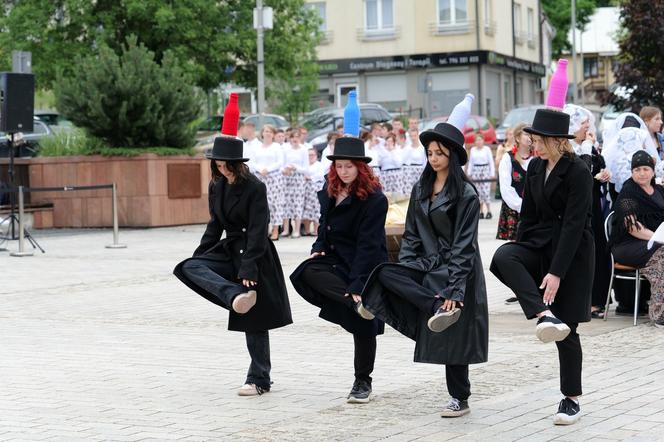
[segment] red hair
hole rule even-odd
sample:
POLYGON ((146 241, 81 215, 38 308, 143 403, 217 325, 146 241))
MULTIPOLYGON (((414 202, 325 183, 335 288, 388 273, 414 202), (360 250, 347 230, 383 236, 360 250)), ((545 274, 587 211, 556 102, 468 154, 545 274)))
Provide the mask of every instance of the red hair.
MULTIPOLYGON (((370 166, 363 161, 350 160, 358 170, 358 174, 355 180, 350 184, 349 193, 356 196, 359 200, 366 200, 369 194, 377 190, 382 188, 378 178, 374 175, 370 166)), ((336 159, 331 165, 328 174, 328 183, 327 192, 330 197, 334 198, 341 193, 345 185, 336 172, 336 159)))

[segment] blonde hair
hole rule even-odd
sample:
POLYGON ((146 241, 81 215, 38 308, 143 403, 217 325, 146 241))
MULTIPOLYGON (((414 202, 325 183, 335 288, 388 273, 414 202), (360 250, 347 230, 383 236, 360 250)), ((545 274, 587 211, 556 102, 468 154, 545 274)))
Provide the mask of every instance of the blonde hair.
POLYGON ((261 136, 263 132, 263 131, 268 130, 274 135, 278 134, 276 129, 273 125, 269 124, 264 124, 261 130, 261 136))
POLYGON ((571 156, 575 153, 569 139, 565 138, 557 137, 542 137, 542 143, 550 156, 558 158, 564 156, 571 156))
POLYGON ((656 107, 652 106, 644 106, 641 110, 639 114, 639 115, 644 122, 646 122, 657 116, 657 115, 662 113, 660 109, 656 107))
MULTIPOLYGON (((529 125, 525 123, 519 123, 511 128, 513 135, 514 140, 518 150, 519 146, 519 140, 520 136, 524 133, 524 129, 529 125)), ((524 165, 523 164, 525 160, 522 159, 520 155, 514 155, 515 158, 520 165, 524 165)), ((532 150, 532 145, 531 147, 531 152, 532 150)))

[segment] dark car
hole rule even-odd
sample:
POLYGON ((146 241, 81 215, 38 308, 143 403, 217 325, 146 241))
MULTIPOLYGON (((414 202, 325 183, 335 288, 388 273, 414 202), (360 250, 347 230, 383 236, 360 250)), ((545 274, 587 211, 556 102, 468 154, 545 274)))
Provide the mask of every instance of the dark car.
MULTIPOLYGON (((314 145, 318 145, 322 143, 326 143, 327 133, 335 131, 338 124, 343 124, 343 116, 344 108, 328 107, 315 110, 307 114, 300 120, 299 125, 305 127, 308 131, 308 135, 306 141, 314 145)), ((368 129, 371 124, 390 121, 392 118, 388 111, 378 104, 364 103, 359 105, 360 111, 360 124, 368 129)))
MULTIPOLYGON (((484 138, 486 144, 496 144, 496 132, 490 121, 486 117, 475 115, 471 115, 466 122, 463 131, 466 144, 471 144, 475 142, 475 133, 480 132, 484 138)), ((422 131, 434 128, 438 123, 447 121, 448 116, 438 117, 421 123, 420 127, 420 131, 422 131)))
MULTIPOLYGON (((223 119, 223 115, 213 115, 205 119, 198 127, 196 136, 197 140, 206 142, 211 137, 216 136, 221 130, 223 119)), ((282 116, 274 114, 263 114, 263 124, 269 124, 279 129, 279 128, 283 129, 289 126, 288 121, 282 116)), ((259 114, 254 114, 244 115, 240 115, 240 121, 245 122, 250 122, 255 124, 257 133, 260 133, 261 127, 259 127, 259 114)))
POLYGON ((496 130, 496 138, 501 142, 505 140, 507 129, 521 123, 532 124, 535 114, 538 109, 545 108, 545 105, 534 105, 530 106, 517 107, 509 111, 496 130))
MULTIPOLYGON (((29 157, 36 156, 40 141, 46 137, 49 137, 53 135, 52 129, 46 124, 35 117, 33 124, 33 131, 19 134, 15 134, 15 157, 29 157)), ((9 157, 9 135, 3 132, 0 132, 0 157, 6 158, 9 157)))

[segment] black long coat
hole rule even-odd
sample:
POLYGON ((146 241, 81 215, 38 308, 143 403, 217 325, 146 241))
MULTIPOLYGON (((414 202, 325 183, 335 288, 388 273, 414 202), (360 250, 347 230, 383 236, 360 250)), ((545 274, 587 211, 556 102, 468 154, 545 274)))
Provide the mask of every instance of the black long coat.
MULTIPOLYGON (((591 223, 593 184, 593 179, 586 163, 577 156, 562 156, 545 182, 545 175, 547 162, 539 158, 533 159, 529 165, 518 229, 516 243, 539 251, 545 259, 541 274, 550 273, 560 277, 560 285, 553 303, 550 308, 553 313, 564 322, 571 323, 586 322, 590 320, 591 302, 595 259, 594 240, 591 223)), ((495 275, 497 271, 492 262, 491 270, 495 275)))
POLYGON ((488 357, 488 313, 485 281, 478 243, 478 224, 480 208, 478 196, 471 184, 466 183, 463 193, 456 203, 451 201, 445 188, 432 203, 429 198, 431 189, 423 189, 418 181, 411 194, 398 262, 383 264, 372 273, 362 296, 365 307, 404 335, 416 341, 414 360, 419 362, 460 365, 486 362, 488 357), (427 272, 422 285, 440 294, 444 298, 463 302, 464 306, 459 321, 441 333, 432 333, 427 326, 427 321, 430 316, 395 294, 385 289, 376 276, 378 270, 384 266, 405 267, 427 272))
POLYGON ((315 260, 327 262, 334 266, 336 274, 347 283, 346 294, 360 294, 371 271, 378 265, 388 260, 384 226, 389 202, 380 189, 370 194, 365 201, 351 195, 335 207, 335 200, 327 195, 327 183, 318 193, 321 209, 320 225, 317 238, 312 247, 312 252, 325 252, 325 256, 306 260, 291 274, 290 278, 296 291, 307 301, 321 308, 320 317, 341 326, 350 333, 368 335, 382 334, 384 330, 384 323, 377 319, 367 321, 342 304, 313 294, 310 287, 301 280, 302 273, 305 267, 315 260))
MULTIPOLYGON (((291 312, 282 268, 276 249, 268 237, 269 212, 265 185, 251 174, 245 181, 231 186, 227 201, 223 199, 226 182, 223 178, 215 183, 211 183, 209 189, 209 204, 211 217, 199 246, 194 253, 194 258, 216 261, 232 262, 236 275, 235 283, 245 279, 257 281, 257 301, 255 306, 245 314, 241 315, 230 310, 228 330, 239 331, 261 331, 281 327, 292 323, 291 312), (226 232, 226 237, 221 240, 222 232, 226 232)), ((213 303, 225 307, 216 297, 187 278, 181 269, 186 260, 176 266, 174 274, 190 288, 213 303)))

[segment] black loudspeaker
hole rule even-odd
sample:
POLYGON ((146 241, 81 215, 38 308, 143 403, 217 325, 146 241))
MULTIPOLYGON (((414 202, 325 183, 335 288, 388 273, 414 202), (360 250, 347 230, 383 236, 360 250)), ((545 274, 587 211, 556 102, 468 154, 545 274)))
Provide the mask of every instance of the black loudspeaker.
POLYGON ((33 74, 16 73, 8 72, 0 72, 0 130, 7 133, 24 132, 33 132, 34 98, 35 86, 33 74))

